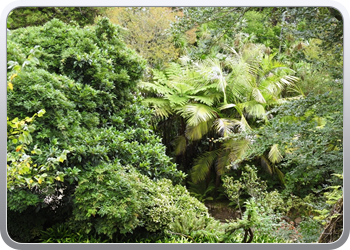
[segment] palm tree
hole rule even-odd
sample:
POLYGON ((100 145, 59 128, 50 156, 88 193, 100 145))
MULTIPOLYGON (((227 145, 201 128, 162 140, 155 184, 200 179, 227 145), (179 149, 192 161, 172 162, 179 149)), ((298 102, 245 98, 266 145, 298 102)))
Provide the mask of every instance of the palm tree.
MULTIPOLYGON (((268 109, 282 102, 282 91, 295 84, 297 78, 292 75, 293 71, 282 64, 274 60, 274 55, 266 54, 266 49, 263 45, 245 44, 238 52, 232 48, 227 48, 226 58, 222 60, 215 58, 210 58, 190 64, 185 60, 183 65, 173 63, 164 73, 154 70, 154 82, 150 83, 142 82, 139 87, 155 92, 156 96, 151 98, 146 98, 144 102, 152 105, 159 119, 167 120, 177 118, 181 127, 177 133, 175 152, 177 155, 186 154, 186 150, 191 143, 205 139, 206 135, 212 135, 208 138, 209 144, 207 151, 195 160, 191 173, 193 182, 204 180, 210 171, 211 167, 216 166, 217 180, 218 184, 221 175, 227 171, 232 163, 238 160, 249 147, 251 140, 247 138, 237 139, 234 135, 251 129, 255 121, 268 122, 266 114, 268 109), (216 144, 216 139, 221 139, 216 144)), ((191 156, 196 156, 192 152, 191 156)))
MULTIPOLYGON (((176 123, 179 127, 178 131, 174 131, 170 128, 163 127, 163 138, 167 138, 175 143, 175 154, 178 155, 184 154, 187 146, 191 142, 199 139, 208 129, 207 123, 212 119, 217 116, 217 110, 213 107, 220 96, 214 92, 216 85, 206 81, 200 73, 194 70, 186 64, 182 65, 171 63, 169 67, 163 72, 158 70, 153 70, 154 82, 141 82, 139 86, 143 91, 147 90, 154 94, 154 96, 145 98, 143 103, 151 105, 154 110, 159 122, 170 126, 176 123)), ((183 164, 187 163, 185 159, 183 164)))
MULTIPOLYGON (((191 174, 193 182, 204 180, 211 167, 216 166, 217 178, 228 170, 231 164, 238 161, 246 149, 247 151, 251 142, 250 138, 242 138, 238 139, 234 137, 234 133, 250 130, 253 121, 259 119, 264 122, 268 122, 266 114, 268 109, 285 101, 282 97, 282 91, 287 87, 292 87, 298 79, 292 75, 293 71, 282 64, 274 60, 274 55, 269 54, 265 54, 266 48, 260 45, 247 44, 238 52, 230 47, 231 54, 222 62, 216 59, 210 59, 198 64, 199 72, 207 78, 209 82, 214 80, 217 84, 217 89, 222 95, 222 102, 218 108, 221 111, 216 119, 211 123, 217 135, 221 137, 223 141, 218 149, 207 152, 195 160, 191 174)), ((278 151, 276 147, 271 150, 270 157, 262 159, 265 167, 272 173, 276 173, 282 178, 282 173, 273 165, 277 162, 276 155, 278 151)))

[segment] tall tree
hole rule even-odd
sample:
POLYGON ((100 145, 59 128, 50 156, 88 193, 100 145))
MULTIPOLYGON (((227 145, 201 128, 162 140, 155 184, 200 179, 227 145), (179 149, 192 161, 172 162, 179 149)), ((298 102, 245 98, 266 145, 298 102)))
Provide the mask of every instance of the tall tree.
POLYGON ((172 23, 176 21, 177 12, 167 7, 115 7, 108 10, 107 14, 112 22, 119 25, 125 29, 125 42, 147 60, 149 65, 154 68, 161 68, 168 63, 178 58, 178 50, 174 45, 171 34, 169 31, 172 23))

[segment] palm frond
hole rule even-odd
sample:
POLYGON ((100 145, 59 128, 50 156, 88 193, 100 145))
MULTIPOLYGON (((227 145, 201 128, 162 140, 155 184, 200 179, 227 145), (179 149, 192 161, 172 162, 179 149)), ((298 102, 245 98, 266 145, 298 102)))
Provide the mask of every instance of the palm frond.
POLYGON ((237 120, 228 118, 219 118, 214 121, 213 125, 220 136, 225 137, 233 133, 234 128, 237 124, 237 120))
POLYGON ((250 101, 248 102, 242 103, 242 105, 245 109, 248 114, 254 117, 261 118, 265 118, 266 116, 266 111, 263 105, 254 101, 250 101))
POLYGON ((218 90, 223 93, 224 97, 224 101, 226 104, 226 87, 227 85, 226 78, 219 60, 210 58, 205 60, 199 65, 199 72, 200 72, 211 82, 216 82, 217 86, 217 90, 218 90))
POLYGON ((253 88, 252 92, 252 96, 254 99, 255 100, 260 103, 266 103, 266 101, 264 97, 258 88, 253 88))
POLYGON ((234 139, 233 138, 224 142, 223 146, 225 151, 228 151, 229 153, 228 155, 231 162, 238 162, 242 160, 249 150, 250 149, 251 141, 248 139, 238 139, 240 140, 234 139))
POLYGON ((179 136, 174 140, 175 148, 175 155, 182 155, 186 150, 186 145, 187 141, 186 143, 186 137, 184 136, 179 136))
POLYGON ((237 106, 235 104, 231 103, 227 104, 225 104, 218 108, 219 110, 223 110, 231 108, 237 106))
POLYGON ((159 94, 166 95, 164 94, 169 94, 173 92, 171 89, 161 84, 154 82, 156 83, 144 82, 139 82, 138 85, 139 88, 142 89, 149 90, 159 94))
POLYGON ((194 161, 194 165, 191 172, 191 178, 194 183, 197 183, 205 179, 214 163, 217 158, 218 154, 220 150, 216 150, 214 151, 210 151, 205 153, 199 157, 194 161))
POLYGON ((187 126, 186 129, 185 134, 188 139, 192 141, 200 140, 202 137, 208 133, 211 126, 211 122, 210 121, 208 122, 202 122, 200 123, 195 126, 187 126))
POLYGON ((274 169, 278 177, 278 178, 283 185, 285 185, 285 179, 284 175, 281 170, 276 167, 274 169))
POLYGON ((269 160, 264 156, 262 156, 260 157, 261 165, 265 170, 267 172, 271 175, 273 174, 273 168, 270 164, 269 160))
POLYGON ((212 107, 202 104, 188 104, 184 106, 177 109, 177 113, 181 114, 186 120, 187 118, 187 124, 190 126, 195 126, 202 122, 206 122, 212 119, 215 119, 217 115, 216 111, 212 107))
POLYGON ((275 165, 271 165, 269 160, 264 156, 262 156, 260 157, 261 163, 261 165, 270 175, 275 174, 276 174, 280 182, 284 185, 285 185, 285 179, 284 175, 281 170, 276 167, 275 165))
POLYGON ((276 163, 280 162, 283 158, 283 157, 278 148, 278 144, 274 144, 274 146, 273 144, 268 155, 268 159, 273 163, 275 164, 276 163))
POLYGON ((231 160, 229 156, 230 152, 226 150, 222 150, 219 154, 217 160, 216 169, 216 173, 220 176, 224 174, 229 171, 229 168, 226 167, 229 166, 231 162, 231 160))

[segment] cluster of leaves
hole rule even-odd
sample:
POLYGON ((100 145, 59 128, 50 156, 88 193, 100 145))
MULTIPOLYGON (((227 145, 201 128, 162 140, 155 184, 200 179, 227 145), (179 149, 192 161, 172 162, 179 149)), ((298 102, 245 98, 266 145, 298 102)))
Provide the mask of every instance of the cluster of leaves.
POLYGON ((225 167, 237 158, 247 148, 248 140, 224 140, 229 136, 252 128, 260 123, 267 121, 267 110, 283 101, 282 94, 284 90, 294 85, 297 80, 293 75, 293 71, 274 59, 274 55, 267 53, 264 45, 247 43, 236 49, 231 47, 221 54, 222 59, 214 58, 208 58, 202 61, 183 60, 183 65, 172 63, 164 72, 154 70, 154 82, 142 82, 139 86, 144 90, 155 93, 155 97, 146 98, 144 102, 152 105, 159 120, 171 126, 177 124, 177 130, 170 130, 166 137, 175 141, 175 155, 184 155, 185 160, 179 163, 186 166, 192 164, 188 159, 192 159, 198 156, 196 152, 192 153, 189 149, 197 143, 209 144, 201 148, 205 153, 193 162, 193 167, 192 178, 195 183, 205 179, 213 165, 217 162, 217 173, 218 177, 226 171, 225 167), (225 141, 214 140, 219 138, 225 141))
POLYGON ((242 160, 247 160, 266 155, 274 148, 275 150, 274 154, 279 156, 272 166, 267 164, 266 167, 270 169, 276 167, 285 173, 285 183, 286 187, 285 192, 303 196, 307 195, 312 190, 317 193, 324 188, 320 184, 329 185, 338 185, 340 181, 332 177, 332 174, 341 174, 343 170, 343 146, 342 142, 343 132, 342 125, 343 121, 342 104, 342 97, 337 92, 320 95, 310 95, 305 98, 295 100, 278 108, 278 115, 271 119, 269 124, 255 131, 254 141, 251 145, 251 149, 242 160))
POLYGON ((284 11, 286 19, 285 18, 286 23, 284 23, 286 30, 292 34, 297 37, 302 37, 307 39, 312 38, 317 38, 323 41, 322 47, 330 49, 334 49, 338 52, 342 51, 343 28, 343 19, 341 13, 337 9, 330 7, 310 7, 294 8, 296 7, 288 8, 279 11, 284 11))
POLYGON ((108 241, 107 239, 103 239, 100 237, 96 235, 88 235, 83 232, 75 232, 66 224, 57 224, 45 230, 41 231, 39 236, 38 242, 43 243, 107 243, 108 241))
POLYGON ((114 233, 120 232, 121 234, 131 233, 138 227, 144 228, 148 231, 153 232, 167 229, 171 223, 182 215, 189 213, 197 218, 209 216, 206 207, 201 203, 190 195, 184 187, 179 185, 173 186, 170 180, 164 179, 154 181, 143 175, 130 166, 123 166, 117 162, 115 164, 103 165, 90 169, 81 175, 79 183, 75 192, 75 207, 73 211, 74 224, 88 233, 93 229, 98 233, 108 235, 111 239, 114 233))
MULTIPOLYGON (((150 189, 176 189, 173 194, 165 199, 165 203, 172 197, 181 199, 184 189, 172 187, 172 183, 180 183, 185 176, 165 154, 165 148, 160 142, 160 138, 153 134, 149 124, 151 111, 142 105, 136 85, 142 75, 146 62, 125 45, 120 36, 119 28, 104 18, 98 21, 96 26, 83 28, 54 19, 43 26, 22 28, 12 31, 8 38, 8 55, 9 65, 8 78, 11 85, 7 100, 9 117, 20 117, 8 121, 8 150, 9 182, 10 192, 8 208, 14 211, 36 210, 46 214, 46 220, 50 224, 51 217, 61 217, 61 221, 69 219, 74 205, 79 206, 79 195, 85 196, 84 183, 76 190, 79 180, 84 181, 82 173, 86 175, 85 180, 100 178, 98 170, 116 161, 123 165, 129 165, 136 170, 127 177, 123 183, 129 187, 134 187, 126 181, 135 181, 136 175, 152 184, 150 189), (35 120, 33 118, 38 110, 46 110, 45 115, 35 120), (33 152, 29 157, 27 152, 33 152), (19 147, 18 143, 26 146, 19 147)), ((121 192, 114 199, 112 204, 110 198, 106 198, 104 207, 112 209, 106 217, 104 213, 92 225, 100 233, 112 234, 117 231, 128 232, 135 227, 140 227, 144 224, 130 224, 133 214, 121 220, 110 220, 114 215, 120 218, 125 215, 122 209, 125 199, 138 200, 142 194, 147 195, 147 188, 143 188, 136 197, 130 192, 128 198, 121 192), (119 223, 119 228, 113 223, 119 223)), ((133 212, 142 213, 143 221, 148 221, 149 230, 157 230, 166 224, 168 219, 182 212, 184 207, 197 202, 194 198, 183 196, 184 200, 173 202, 178 204, 176 213, 163 214, 162 206, 157 208, 158 203, 154 201, 154 208, 146 214, 146 200, 141 207, 135 205, 133 212)), ((93 202, 87 202, 84 207, 94 211, 93 202)), ((168 191, 164 190, 154 195, 155 200, 168 191)), ((205 212, 205 206, 198 204, 199 210, 205 212)), ((111 182, 118 180, 119 176, 111 176, 111 182)), ((78 211, 73 217, 81 219, 78 211)), ((121 175, 123 168, 117 168, 121 175)), ((85 212, 86 220, 91 219, 85 212)), ((92 183, 85 183, 89 188, 92 183)), ((39 111, 40 116, 45 111, 39 111)))
POLYGON ((217 45, 221 44, 229 39, 232 39, 237 31, 243 27, 243 16, 251 7, 184 7, 178 9, 182 14, 178 16, 178 21, 172 25, 171 31, 172 31, 174 37, 174 41, 183 53, 194 59, 203 59, 215 55, 218 51, 217 45), (196 34, 195 42, 189 42, 189 37, 187 32, 193 30, 194 30, 196 34))
MULTIPOLYGON (((329 222, 332 218, 334 218, 338 216, 338 214, 335 214, 331 215, 331 209, 335 204, 336 206, 337 202, 343 198, 343 190, 341 185, 336 185, 338 186, 330 186, 326 189, 331 190, 329 191, 324 193, 325 198, 327 199, 325 207, 321 210, 322 209, 315 210, 320 214, 314 218, 315 220, 320 221, 321 221, 323 225, 324 225, 329 222)), ((335 176, 342 180, 343 179, 343 175, 335 174, 335 176)))
POLYGON ((320 212, 315 208, 316 204, 321 205, 324 201, 318 198, 309 196, 302 199, 292 195, 286 197, 276 190, 272 191, 267 191, 267 183, 257 176, 257 169, 253 166, 246 165, 240 178, 235 180, 233 177, 225 176, 223 179, 225 191, 228 197, 239 209, 242 215, 237 221, 231 222, 226 230, 226 233, 235 234, 237 229, 252 229, 251 240, 254 242, 276 242, 316 242, 321 232, 321 224, 310 216, 310 214, 317 214, 320 212), (293 217, 298 216, 302 221, 298 227, 295 222, 285 215, 293 217))
POLYGON ((174 45, 170 32, 168 31, 171 23, 175 21, 177 12, 168 7, 117 7, 111 8, 107 11, 107 16, 110 18, 111 22, 119 25, 126 30, 123 30, 124 36, 124 40, 129 47, 134 49, 137 53, 147 60, 149 66, 153 68, 163 68, 168 63, 178 58, 178 50, 174 45))
POLYGON ((82 26, 89 25, 93 24, 96 17, 100 15, 103 15, 106 10, 106 7, 22 7, 14 9, 10 14, 7 21, 7 25, 10 30, 15 29, 22 28, 30 26, 40 26, 53 19, 56 18, 66 23, 72 22, 73 21, 82 26))

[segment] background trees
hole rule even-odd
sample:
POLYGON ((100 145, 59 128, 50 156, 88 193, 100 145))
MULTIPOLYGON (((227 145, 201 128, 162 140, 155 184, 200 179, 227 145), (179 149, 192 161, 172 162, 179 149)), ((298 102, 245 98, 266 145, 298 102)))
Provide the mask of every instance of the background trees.
POLYGON ((126 8, 121 7, 117 8, 112 8, 107 11, 107 15, 113 23, 117 24, 124 28, 123 32, 125 41, 128 46, 136 51, 140 55, 147 60, 148 64, 153 68, 162 68, 170 62, 176 60, 178 57, 178 49, 175 47, 169 32, 171 25, 175 21, 178 14, 175 10, 167 7, 151 7, 147 8, 139 7, 134 7, 126 8))
POLYGON ((98 15, 102 15, 106 9, 105 7, 101 8, 102 7, 25 7, 23 8, 17 8, 12 11, 9 16, 7 24, 9 29, 14 29, 31 26, 40 26, 53 19, 56 18, 66 23, 73 21, 82 26, 89 25, 93 24, 95 19, 98 15))

